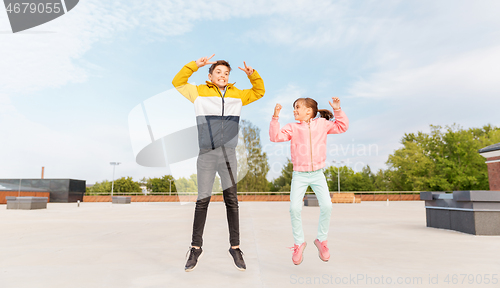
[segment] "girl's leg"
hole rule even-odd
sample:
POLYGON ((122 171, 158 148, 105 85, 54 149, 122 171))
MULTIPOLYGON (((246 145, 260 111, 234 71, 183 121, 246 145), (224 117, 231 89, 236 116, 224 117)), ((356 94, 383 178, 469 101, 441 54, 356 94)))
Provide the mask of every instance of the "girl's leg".
POLYGON ((300 245, 305 242, 304 237, 304 232, 303 232, 301 216, 303 198, 307 189, 309 185, 308 180, 310 172, 298 172, 294 171, 291 184, 290 201, 290 213, 293 235, 295 244, 300 245))
POLYGON ((322 170, 317 171, 313 172, 311 182, 311 187, 315 193, 320 207, 320 215, 318 229, 317 239, 322 242, 327 240, 328 233, 329 229, 332 206, 331 200, 327 183, 326 179, 322 170))

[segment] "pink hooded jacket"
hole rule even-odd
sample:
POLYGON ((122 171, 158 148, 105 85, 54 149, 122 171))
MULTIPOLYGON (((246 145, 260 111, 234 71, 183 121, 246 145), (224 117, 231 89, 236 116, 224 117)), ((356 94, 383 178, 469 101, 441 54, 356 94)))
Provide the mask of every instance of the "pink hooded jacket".
POLYGON ((348 118, 342 110, 334 111, 335 121, 331 121, 321 118, 311 119, 310 123, 302 121, 299 123, 290 123, 286 125, 281 129, 278 121, 279 117, 273 117, 270 125, 269 134, 271 142, 283 142, 291 140, 291 160, 293 164, 293 170, 302 172, 319 170, 325 167, 326 154, 327 134, 339 134, 347 131, 349 123, 348 118))

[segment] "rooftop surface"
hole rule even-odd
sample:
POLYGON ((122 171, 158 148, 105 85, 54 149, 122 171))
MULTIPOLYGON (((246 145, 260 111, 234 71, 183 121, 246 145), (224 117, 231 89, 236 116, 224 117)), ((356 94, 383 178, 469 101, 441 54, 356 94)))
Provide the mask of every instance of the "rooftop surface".
POLYGON ((288 247, 293 245, 288 202, 240 202, 241 248, 245 254, 247 269, 244 273, 235 269, 227 252, 229 246, 224 204, 216 202, 210 204, 204 239, 204 254, 195 270, 188 273, 184 271, 185 257, 190 243, 194 204, 164 203, 134 203, 130 204, 86 203, 48 203, 48 208, 41 210, 7 210, 5 205, 0 205, 0 288, 41 287, 221 287, 464 287, 500 287, 500 236, 476 236, 453 231, 426 227, 424 201, 404 202, 365 202, 358 204, 334 204, 329 239, 331 258, 329 262, 322 262, 313 243, 315 238, 319 213, 319 207, 303 207, 303 225, 307 243, 302 265, 293 265, 288 247))
POLYGON ((477 152, 481 153, 495 151, 500 150, 500 143, 496 143, 496 144, 491 145, 481 149, 477 152))

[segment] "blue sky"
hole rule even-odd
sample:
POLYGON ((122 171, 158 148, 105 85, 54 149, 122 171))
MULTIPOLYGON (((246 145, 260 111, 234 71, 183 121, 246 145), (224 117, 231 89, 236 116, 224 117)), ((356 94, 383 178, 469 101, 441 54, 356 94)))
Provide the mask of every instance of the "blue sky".
MULTIPOLYGON (((245 73, 236 68, 245 62, 260 73, 267 87, 264 98, 243 108, 242 117, 260 128, 262 142, 272 168, 267 178, 276 178, 286 158, 287 144, 269 143, 268 126, 275 102, 283 105, 281 124, 293 121, 291 105, 297 97, 312 97, 320 103, 320 108, 328 108, 328 100, 335 96, 340 97, 343 108, 351 122, 347 134, 329 136, 329 164, 334 159, 348 161, 354 170, 368 164, 375 170, 385 167, 387 156, 400 146, 399 141, 405 132, 429 131, 429 125, 449 125, 456 123, 466 128, 489 124, 500 126, 499 108, 500 103, 500 4, 495 1, 275 1, 105 1, 83 0, 71 11, 62 17, 24 32, 11 34, 6 12, 0 12, 0 136, 0 178, 38 178, 44 165, 47 178, 67 178, 84 179, 91 183, 113 177, 110 161, 123 162, 116 170, 116 177, 132 176, 135 180, 169 174, 171 169, 143 167, 136 164, 129 131, 129 113, 138 105, 153 96, 172 89, 171 80, 183 65, 192 60, 215 53, 214 59, 227 59, 234 68, 229 80, 241 89, 251 87, 245 73)), ((194 113, 180 96, 164 107, 166 120, 182 107, 186 113, 166 121, 165 125, 175 127, 180 122, 194 121, 194 113)), ((198 84, 207 80, 207 69, 202 68, 189 79, 198 84)))

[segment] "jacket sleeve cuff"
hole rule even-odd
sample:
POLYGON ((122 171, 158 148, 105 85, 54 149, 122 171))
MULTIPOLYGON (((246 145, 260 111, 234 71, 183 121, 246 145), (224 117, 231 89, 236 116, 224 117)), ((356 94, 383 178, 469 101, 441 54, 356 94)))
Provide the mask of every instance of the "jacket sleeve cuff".
POLYGON ((195 61, 192 61, 187 64, 185 65, 193 71, 196 72, 199 68, 195 61))
POLYGON ((260 76, 255 69, 254 69, 253 73, 251 75, 247 76, 250 80, 252 80, 260 78, 260 76))

